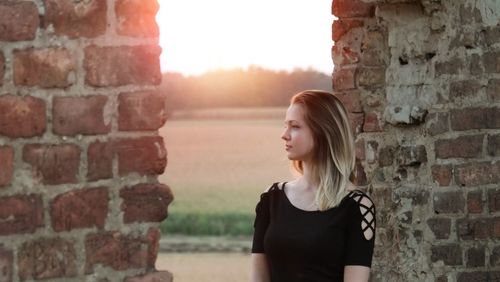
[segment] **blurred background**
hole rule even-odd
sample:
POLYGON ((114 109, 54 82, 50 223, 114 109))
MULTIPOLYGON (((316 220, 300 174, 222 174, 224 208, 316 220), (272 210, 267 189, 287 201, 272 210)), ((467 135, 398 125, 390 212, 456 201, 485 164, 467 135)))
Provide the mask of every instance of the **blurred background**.
POLYGON ((333 19, 330 0, 270 0, 241 1, 237 0, 160 0, 160 9, 157 15, 157 22, 160 26, 161 64, 163 75, 161 90, 168 98, 168 120, 159 133, 164 137, 168 153, 168 166, 159 180, 172 188, 176 200, 169 206, 169 216, 162 224, 162 237, 157 264, 157 269, 169 269, 177 282, 206 281, 246 281, 249 271, 249 260, 255 210, 260 194, 274 182, 293 180, 281 137, 283 122, 290 98, 297 92, 307 89, 331 90, 331 74, 333 67, 331 56, 331 26, 333 19))

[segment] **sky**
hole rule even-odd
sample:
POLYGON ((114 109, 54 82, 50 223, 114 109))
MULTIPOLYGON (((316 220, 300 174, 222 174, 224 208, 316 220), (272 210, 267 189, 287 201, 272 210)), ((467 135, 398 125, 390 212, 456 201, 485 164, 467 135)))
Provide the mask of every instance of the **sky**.
POLYGON ((331 56, 331 48, 333 44, 331 37, 331 26, 334 18, 331 14, 331 0, 180 0, 159 0, 160 8, 156 18, 160 28, 160 44, 163 50, 160 59, 163 72, 180 72, 186 75, 197 75, 210 70, 234 68, 246 68, 251 65, 257 65, 269 69, 290 71, 296 68, 311 68, 330 74, 334 68, 331 56))

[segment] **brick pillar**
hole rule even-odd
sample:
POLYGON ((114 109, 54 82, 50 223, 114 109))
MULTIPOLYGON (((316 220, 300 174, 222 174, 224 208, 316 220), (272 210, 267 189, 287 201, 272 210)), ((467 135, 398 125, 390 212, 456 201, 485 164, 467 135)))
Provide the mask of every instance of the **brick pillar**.
POLYGON ((91 1, 43 0, 37 1, 0 1, 0 281, 17 281, 47 279, 61 279, 65 281, 156 281, 171 281, 171 276, 167 271, 157 272, 154 268, 160 235, 159 223, 167 217, 167 208, 173 197, 169 187, 157 182, 157 175, 162 174, 167 164, 167 154, 163 140, 157 133, 166 120, 164 96, 157 92, 161 79, 158 39, 159 33, 155 20, 158 4, 156 0, 97 0, 91 1))
POLYGON ((333 90, 346 104, 349 109, 356 135, 358 184, 371 193, 377 208, 377 236, 371 281, 495 281, 500 275, 500 124, 500 8, 495 1, 361 0, 333 0, 333 14, 339 18, 332 25, 334 45, 332 51, 335 67, 333 75, 333 90))

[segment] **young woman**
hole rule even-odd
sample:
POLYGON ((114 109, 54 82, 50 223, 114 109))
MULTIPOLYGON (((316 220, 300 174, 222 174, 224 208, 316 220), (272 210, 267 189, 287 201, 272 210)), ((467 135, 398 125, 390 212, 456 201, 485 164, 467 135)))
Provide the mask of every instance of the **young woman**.
POLYGON ((309 90, 296 94, 291 100, 291 104, 286 113, 285 128, 281 137, 285 142, 287 156, 292 162, 293 168, 301 175, 293 181, 273 184, 267 191, 262 194, 256 208, 251 262, 251 282, 342 282, 365 282, 369 279, 375 236, 375 208, 371 199, 351 182, 350 177, 355 165, 355 153, 354 142, 346 110, 341 102, 331 93, 314 90, 309 90))

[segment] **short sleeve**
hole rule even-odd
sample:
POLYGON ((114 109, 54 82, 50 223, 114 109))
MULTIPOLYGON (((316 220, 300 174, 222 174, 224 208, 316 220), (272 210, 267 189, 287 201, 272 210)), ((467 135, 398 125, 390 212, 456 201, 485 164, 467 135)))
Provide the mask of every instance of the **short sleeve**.
POLYGON ((264 253, 264 236, 266 231, 269 224, 269 216, 270 218, 269 209, 269 192, 265 192, 260 195, 260 200, 257 204, 255 210, 256 214, 254 224, 254 231, 252 249, 252 253, 264 253))
POLYGON ((371 267, 372 258, 374 249, 376 216, 375 218, 375 206, 370 198, 365 194, 361 192, 355 192, 351 197, 354 201, 350 207, 350 212, 352 215, 347 225, 347 251, 345 265, 359 265, 371 267))

